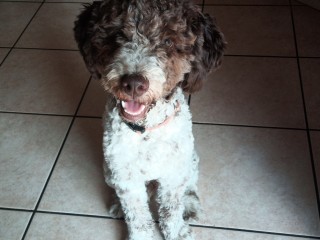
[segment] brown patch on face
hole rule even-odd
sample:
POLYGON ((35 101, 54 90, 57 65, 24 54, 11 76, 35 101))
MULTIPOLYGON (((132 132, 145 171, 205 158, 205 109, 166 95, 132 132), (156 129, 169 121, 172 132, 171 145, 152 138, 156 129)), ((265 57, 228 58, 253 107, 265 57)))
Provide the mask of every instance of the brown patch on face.
POLYGON ((185 60, 186 59, 177 55, 179 54, 173 54, 173 55, 168 61, 166 65, 167 79, 167 80, 164 85, 164 93, 169 94, 177 85, 180 82, 184 79, 184 75, 189 72, 191 67, 189 62, 185 60))
MULTIPOLYGON (((193 50, 197 39, 197 35, 192 31, 191 26, 186 16, 181 13, 184 17, 169 14, 163 16, 164 27, 163 27, 159 42, 162 49, 165 53, 165 71, 167 76, 167 80, 164 86, 164 90, 165 94, 169 93, 181 82, 185 79, 185 75, 192 71, 192 61, 194 61, 195 57, 193 50)), ((184 11, 181 9, 182 13, 184 11)))

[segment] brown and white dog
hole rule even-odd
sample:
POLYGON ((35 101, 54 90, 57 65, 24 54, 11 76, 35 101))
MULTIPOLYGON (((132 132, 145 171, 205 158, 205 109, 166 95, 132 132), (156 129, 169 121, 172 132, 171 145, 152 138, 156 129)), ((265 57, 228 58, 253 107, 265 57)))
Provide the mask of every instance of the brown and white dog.
POLYGON ((107 92, 112 96, 106 107, 103 142, 105 161, 105 176, 107 184, 115 189, 118 201, 110 210, 115 215, 123 210, 128 229, 130 240, 144 240, 153 239, 154 222, 149 209, 147 187, 150 183, 157 186, 156 199, 158 203, 160 227, 165 240, 193 239, 187 221, 190 217, 195 218, 199 209, 199 199, 197 194, 198 158, 194 148, 191 115, 183 93, 192 93, 200 89, 208 73, 220 65, 225 45, 223 36, 210 16, 202 13, 199 8, 188 0, 107 0, 87 5, 75 23, 75 37, 84 60, 93 77, 99 79, 107 92))

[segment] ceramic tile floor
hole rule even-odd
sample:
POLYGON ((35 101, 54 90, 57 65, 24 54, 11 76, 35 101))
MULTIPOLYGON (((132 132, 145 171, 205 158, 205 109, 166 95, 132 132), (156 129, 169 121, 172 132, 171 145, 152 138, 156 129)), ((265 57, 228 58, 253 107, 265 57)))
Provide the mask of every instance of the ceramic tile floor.
MULTIPOLYGON (((229 44, 222 68, 210 76, 203 90, 191 97, 191 108, 193 115, 196 146, 201 158, 199 186, 204 214, 200 220, 191 224, 197 240, 275 240, 320 239, 319 208, 320 159, 320 12, 292 0, 206 0, 202 10, 215 16, 229 44)), ((21 1, 0 1, 0 219, 0 240, 27 239, 63 240, 76 239, 108 239, 121 240, 125 238, 126 230, 123 220, 116 220, 109 217, 105 208, 110 201, 110 189, 105 185, 102 173, 101 124, 105 95, 97 82, 91 81, 73 40, 72 31, 73 22, 82 4, 76 0, 55 0, 49 1, 33 0, 21 1)))

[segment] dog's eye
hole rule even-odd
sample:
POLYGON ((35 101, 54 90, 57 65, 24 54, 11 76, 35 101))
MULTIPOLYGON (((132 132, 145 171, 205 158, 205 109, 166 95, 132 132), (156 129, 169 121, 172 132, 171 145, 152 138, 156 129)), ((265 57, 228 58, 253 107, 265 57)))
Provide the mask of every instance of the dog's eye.
POLYGON ((169 38, 166 38, 164 41, 164 45, 168 47, 171 47, 173 45, 173 41, 169 38))

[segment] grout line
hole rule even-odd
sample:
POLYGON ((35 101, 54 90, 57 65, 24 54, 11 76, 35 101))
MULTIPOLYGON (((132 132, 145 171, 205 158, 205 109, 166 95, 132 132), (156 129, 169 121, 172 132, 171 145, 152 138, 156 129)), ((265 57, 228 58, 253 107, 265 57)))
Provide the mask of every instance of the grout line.
POLYGON ((33 211, 34 210, 23 209, 15 208, 1 207, 0 206, 0 211, 3 211, 1 210, 6 211, 14 211, 23 212, 27 212, 32 213, 33 211))
POLYGON ((19 50, 38 50, 53 51, 66 51, 75 52, 79 52, 79 50, 77 49, 66 49, 50 48, 43 48, 27 47, 15 47, 12 49, 19 50))
MULTIPOLYGON (((256 58, 281 58, 294 59, 298 58, 295 56, 283 56, 277 55, 279 56, 275 55, 254 55, 246 54, 248 55, 234 54, 224 54, 224 56, 229 57, 246 57, 251 58, 249 57, 256 58)), ((299 58, 314 59, 320 59, 320 55, 319 57, 309 56, 299 56, 299 58)))
MULTIPOLYGON (((246 54, 248 55, 236 54, 225 54, 222 56, 227 57, 236 57, 253 58, 280 58, 291 59, 295 59, 298 57, 294 56, 290 56, 270 55, 254 55, 246 54)), ((309 56, 299 56, 299 58, 308 59, 320 59, 320 55, 319 57, 309 56)))
POLYGON ((205 0, 202 0, 202 2, 203 3, 199 4, 201 8, 201 12, 203 13, 204 12, 205 0))
MULTIPOLYGON (((261 55, 243 54, 224 54, 224 57, 235 57, 254 58, 279 58, 296 59, 296 56, 290 56, 272 55, 261 55)), ((79 50, 77 49, 67 49, 49 48, 45 48, 27 47, 0 47, 0 49, 4 49, 25 50, 35 50, 54 51, 62 51, 79 52, 79 50)), ((320 56, 299 56, 299 58, 308 59, 320 59, 320 56)))
POLYGON ((15 1, 5 0, 1 0, 1 4, 3 2, 7 3, 5 2, 12 3, 42 3, 43 1, 44 0, 32 1, 15 1))
POLYGON ((190 224, 190 226, 195 227, 211 229, 215 229, 219 230, 230 231, 243 232, 247 233, 262 234, 266 235, 281 236, 292 237, 299 238, 316 239, 320 239, 320 237, 316 236, 312 236, 306 235, 294 234, 282 233, 263 231, 246 229, 234 228, 222 227, 212 226, 202 225, 190 224))
MULTIPOLYGON (((192 123, 195 125, 218 126, 231 127, 256 128, 270 129, 285 130, 290 130, 305 131, 308 129, 304 128, 284 127, 269 126, 255 125, 236 124, 220 123, 215 123, 194 121, 192 123)), ((74 115, 60 114, 40 113, 24 112, 4 111, 0 111, 0 114, 7 114, 28 115, 42 116, 63 117, 74 117, 74 115)), ((102 118, 102 116, 96 116, 82 115, 78 115, 75 117, 80 118, 103 119, 102 118)), ((188 104, 189 106, 190 104, 192 95, 188 95, 190 96, 187 98, 188 104)), ((314 129, 313 128, 308 130, 312 131, 320 131, 320 129, 316 129, 314 129)))
POLYGON ((297 57, 293 56, 281 56, 277 55, 279 56, 273 55, 254 55, 246 54, 248 55, 236 54, 224 54, 224 57, 247 57, 251 58, 250 57, 254 58, 255 57, 260 58, 258 57, 263 58, 283 58, 294 59, 297 57))
POLYGON ((320 132, 320 129, 315 129, 311 128, 308 130, 313 131, 320 132))
POLYGON ((206 123, 194 121, 192 123, 195 125, 200 125, 215 126, 232 127, 252 128, 270 129, 283 130, 288 130, 301 131, 305 131, 308 129, 303 128, 299 128, 281 127, 266 126, 252 125, 248 125, 236 124, 232 124, 214 123, 206 123))
POLYGON ((67 216, 81 217, 92 218, 96 218, 107 219, 111 220, 124 221, 124 218, 114 218, 110 216, 99 215, 89 214, 74 213, 60 212, 54 211, 38 210, 37 213, 48 214, 58 215, 67 216))
POLYGON ((320 57, 308 56, 310 57, 306 56, 299 56, 300 59, 320 59, 320 57))
POLYGON ((309 5, 305 3, 301 2, 301 5, 297 5, 293 4, 292 6, 299 7, 305 7, 310 8, 316 11, 320 12, 320 9, 317 8, 311 5, 309 5))
POLYGON ((97 119, 101 119, 104 117, 100 116, 90 116, 80 115, 75 116, 78 118, 84 118, 97 119))
MULTIPOLYGON (((235 124, 221 123, 214 123, 206 122, 193 121, 191 122, 195 125, 218 126, 231 127, 255 128, 270 129, 285 130, 289 130, 304 131, 308 130, 305 128, 283 127, 268 126, 256 125, 235 124)), ((76 115, 77 116, 71 115, 56 114, 42 113, 38 113, 18 112, 4 111, 0 111, 0 114, 7 114, 28 115, 42 116, 63 117, 68 117, 85 118, 98 119, 102 119, 102 116, 76 115)), ((189 95, 188 99, 188 105, 191 100, 192 95, 189 95)), ((320 129, 309 129, 311 131, 320 131, 320 129)))
MULTIPOLYGON (((220 3, 222 4, 216 3, 217 4, 213 3, 209 3, 211 4, 206 4, 203 6, 209 6, 207 7, 213 6, 217 6, 221 7, 219 6, 226 7, 288 7, 291 5, 287 4, 279 4, 281 5, 271 4, 262 5, 256 4, 226 4, 220 3)), ((298 6, 300 6, 299 4, 298 6)))
MULTIPOLYGON (((243 232, 247 233, 262 234, 266 235, 283 236, 294 237, 298 238, 319 239, 319 237, 313 236, 294 234, 282 233, 274 232, 262 231, 246 229, 234 228, 222 227, 212 226, 197 224, 189 224, 191 227, 200 228, 212 229, 230 231, 243 232)), ((106 219, 114 221, 119 221, 123 222, 125 218, 115 218, 108 216, 89 214, 70 213, 64 212, 47 211, 43 210, 39 210, 35 212, 38 213, 52 215, 66 216, 79 217, 92 218, 101 219, 106 219)), ((0 208, 0 210, 18 211, 27 212, 33 212, 32 210, 14 209, 0 208)))
MULTIPOLYGON (((250 233, 261 234, 279 236, 284 236, 300 238, 317 239, 319 239, 319 237, 306 235, 294 234, 283 233, 264 231, 252 230, 248 229, 234 228, 223 227, 213 226, 198 224, 188 224, 191 226, 197 228, 215 229, 218 230, 232 231, 250 233)), ((105 219, 117 221, 124 221, 124 218, 115 218, 108 216, 99 215, 91 214, 69 213, 65 212, 51 211, 41 210, 37 210, 36 213, 46 214, 51 215, 70 216, 77 217, 94 218, 101 219, 105 219)), ((0 210, 16 211, 25 212, 35 212, 32 210, 19 209, 9 208, 1 208, 0 206, 0 210)))
POLYGON ((46 181, 39 198, 30 218, 26 228, 23 235, 21 239, 24 240, 27 234, 32 222, 35 215, 38 211, 38 208, 45 192, 49 182, 52 176, 54 170, 60 157, 62 151, 70 133, 75 120, 77 118, 77 114, 80 108, 80 107, 85 95, 91 81, 91 77, 90 77, 84 90, 81 98, 78 105, 76 110, 71 121, 68 129, 61 145, 59 150, 52 167, 46 181))
MULTIPOLYGON (((26 115, 44 116, 61 117, 72 117, 75 115, 60 114, 42 113, 25 112, 7 111, 0 111, 0 114, 9 114, 26 115)), ((89 116, 83 115, 78 115, 75 117, 80 118, 87 118, 102 119, 102 116, 93 116, 87 115, 89 116)))
POLYGON ((64 114, 42 113, 25 112, 9 111, 0 111, 0 113, 7 114, 13 114, 24 115, 28 115, 45 116, 62 117, 73 117, 73 115, 64 114))
POLYGON ((318 210, 318 217, 320 220, 320 198, 318 185, 316 169, 315 165, 315 161, 313 153, 312 142, 310 132, 308 116, 304 91, 303 81, 301 73, 301 69, 299 56, 299 52, 297 40, 297 34, 295 29, 294 12, 292 4, 292 0, 290 0, 290 7, 291 13, 292 27, 294 35, 294 39, 297 61, 298 70, 300 85, 301 94, 303 106, 305 122, 307 131, 306 130, 307 135, 309 150, 311 167, 312 169, 313 178, 317 204, 318 210))
POLYGON ((32 3, 39 4, 39 6, 25 27, 22 31, 20 35, 19 35, 17 39, 14 43, 10 48, 10 49, 6 55, 3 59, 0 64, 0 68, 10 54, 15 47, 18 42, 29 26, 39 11, 43 5, 44 4, 44 0, 41 2, 34 2, 32 3))

